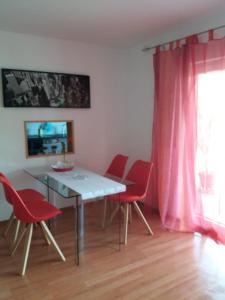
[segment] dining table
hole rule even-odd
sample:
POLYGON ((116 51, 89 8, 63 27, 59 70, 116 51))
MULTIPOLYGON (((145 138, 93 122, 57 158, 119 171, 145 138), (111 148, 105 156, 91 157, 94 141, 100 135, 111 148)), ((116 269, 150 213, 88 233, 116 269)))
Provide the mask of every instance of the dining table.
MULTIPOLYGON (((76 264, 79 265, 80 261, 80 239, 84 232, 84 205, 89 202, 103 199, 107 196, 117 194, 126 191, 126 183, 122 183, 121 180, 115 177, 101 175, 96 172, 92 171, 85 167, 77 166, 74 164, 73 170, 61 172, 53 170, 50 166, 41 166, 31 167, 24 169, 25 172, 43 184, 47 187, 47 200, 50 201, 50 190, 59 195, 65 199, 73 199, 73 205, 75 213, 75 250, 76 264)), ((119 235, 119 245, 120 243, 120 233, 119 235)))

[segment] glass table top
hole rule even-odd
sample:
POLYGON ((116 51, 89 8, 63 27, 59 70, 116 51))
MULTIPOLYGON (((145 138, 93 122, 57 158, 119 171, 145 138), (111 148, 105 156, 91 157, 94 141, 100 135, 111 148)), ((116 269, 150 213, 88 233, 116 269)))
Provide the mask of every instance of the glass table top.
POLYGON ((80 196, 81 195, 77 192, 71 189, 65 185, 55 179, 51 177, 46 174, 51 169, 38 167, 36 169, 35 167, 33 168, 24 169, 25 172, 31 176, 36 179, 43 184, 48 187, 52 190, 57 193, 61 196, 65 198, 72 198, 80 196))
MULTIPOLYGON (((75 188, 71 188, 64 184, 57 178, 52 178, 55 176, 49 176, 48 173, 52 171, 51 167, 45 166, 41 167, 32 167, 24 169, 25 172, 46 186, 61 196, 65 198, 72 198, 81 196, 81 194, 80 193, 76 191, 76 186, 75 188)), ((106 173, 103 177, 107 178, 124 185, 128 186, 133 184, 132 182, 126 181, 121 181, 121 179, 106 173)), ((79 176, 77 174, 76 178, 79 176)))

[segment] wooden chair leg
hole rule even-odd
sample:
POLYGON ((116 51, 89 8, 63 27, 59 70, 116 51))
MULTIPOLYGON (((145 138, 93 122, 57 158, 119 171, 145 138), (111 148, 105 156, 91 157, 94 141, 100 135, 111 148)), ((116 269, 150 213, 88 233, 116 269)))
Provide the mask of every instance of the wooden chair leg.
POLYGON ((119 205, 117 204, 110 217, 110 222, 111 224, 116 214, 119 209, 119 205))
POLYGON ((132 203, 130 203, 129 206, 129 224, 133 223, 132 222, 132 203))
POLYGON ((43 234, 45 240, 47 244, 47 245, 51 245, 51 242, 46 233, 43 229, 40 223, 37 224, 40 226, 40 227, 43 234))
POLYGON ((26 271, 27 264, 29 255, 31 242, 32 238, 33 230, 33 224, 29 224, 28 227, 26 239, 24 250, 23 258, 22 263, 22 267, 20 273, 21 276, 24 276, 26 271))
POLYGON ((16 242, 18 237, 21 221, 17 220, 16 220, 15 230, 14 235, 12 241, 12 245, 13 247, 16 242))
POLYGON ((25 223, 24 226, 19 237, 18 238, 16 242, 13 246, 12 250, 10 254, 12 256, 14 255, 16 251, 24 236, 28 229, 28 227, 25 223))
POLYGON ((147 221, 141 211, 137 203, 138 202, 133 202, 134 206, 134 207, 136 210, 138 214, 146 226, 150 234, 153 235, 153 233, 147 221))
POLYGON ((3 237, 7 237, 9 231, 11 226, 12 226, 13 223, 15 219, 15 216, 13 212, 12 213, 9 220, 7 225, 3 234, 3 237))
POLYGON ((124 243, 126 246, 127 242, 127 238, 128 226, 129 210, 129 203, 125 203, 124 206, 124 243))
POLYGON ((106 224, 106 220, 107 210, 107 199, 105 196, 104 201, 103 213, 102 228, 104 229, 106 224))
POLYGON ((51 242, 53 246, 58 253, 62 260, 65 261, 66 261, 66 260, 58 245, 55 240, 47 226, 45 222, 43 221, 41 221, 40 224, 44 232, 47 234, 48 238, 51 242))

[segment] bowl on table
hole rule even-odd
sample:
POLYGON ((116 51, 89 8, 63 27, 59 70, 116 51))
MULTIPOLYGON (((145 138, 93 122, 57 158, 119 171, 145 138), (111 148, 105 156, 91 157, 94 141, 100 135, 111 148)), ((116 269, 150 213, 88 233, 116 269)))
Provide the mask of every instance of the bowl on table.
POLYGON ((59 161, 55 164, 51 165, 51 167, 54 171, 59 172, 64 172, 73 170, 74 166, 75 165, 71 162, 66 162, 68 161, 62 162, 64 161, 59 161))

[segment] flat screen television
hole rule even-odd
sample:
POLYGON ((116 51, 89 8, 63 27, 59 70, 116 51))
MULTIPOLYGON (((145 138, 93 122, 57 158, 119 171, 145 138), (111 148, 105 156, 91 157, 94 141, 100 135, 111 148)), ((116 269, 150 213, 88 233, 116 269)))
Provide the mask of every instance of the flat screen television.
POLYGON ((55 155, 61 155, 65 156, 68 152, 70 154, 74 153, 73 130, 73 121, 64 120, 50 121, 24 121, 25 133, 25 138, 26 156, 31 157, 55 155))

